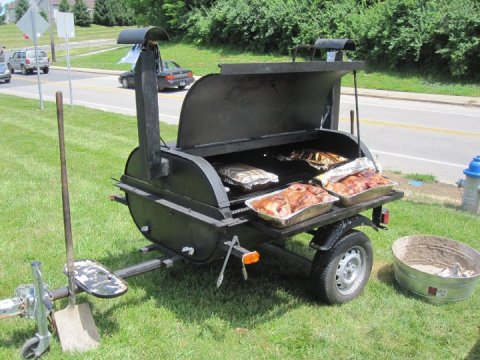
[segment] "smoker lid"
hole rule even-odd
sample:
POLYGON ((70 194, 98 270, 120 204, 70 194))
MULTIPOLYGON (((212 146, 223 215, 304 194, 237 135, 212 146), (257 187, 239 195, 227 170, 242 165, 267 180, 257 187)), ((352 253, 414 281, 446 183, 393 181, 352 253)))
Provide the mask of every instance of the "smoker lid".
POLYGON ((327 103, 327 98, 335 82, 348 72, 363 68, 363 62, 316 62, 244 64, 221 64, 221 73, 204 76, 192 85, 184 100, 180 116, 177 143, 177 148, 186 149, 213 144, 229 143, 256 139, 270 135, 318 129, 327 103))

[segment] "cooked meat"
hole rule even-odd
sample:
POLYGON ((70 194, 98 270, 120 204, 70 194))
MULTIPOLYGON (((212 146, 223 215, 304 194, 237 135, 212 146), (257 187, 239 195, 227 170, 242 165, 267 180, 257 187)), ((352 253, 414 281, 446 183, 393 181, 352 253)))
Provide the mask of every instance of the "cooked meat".
POLYGON ((350 196, 361 192, 374 187, 391 184, 389 180, 385 178, 371 170, 365 170, 356 174, 348 176, 338 182, 327 185, 327 189, 332 191, 343 196, 350 196))
POLYGON ((286 189, 274 195, 267 196, 252 203, 252 207, 257 211, 279 218, 284 218, 292 214, 308 207, 314 205, 330 200, 330 195, 325 190, 318 186, 296 183, 291 185, 286 189))

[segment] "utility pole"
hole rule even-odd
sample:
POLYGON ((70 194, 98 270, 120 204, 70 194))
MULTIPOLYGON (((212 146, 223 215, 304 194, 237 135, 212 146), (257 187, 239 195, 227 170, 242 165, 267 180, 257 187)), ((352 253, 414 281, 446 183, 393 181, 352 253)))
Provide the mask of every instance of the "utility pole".
POLYGON ((52 62, 56 62, 55 48, 53 32, 52 20, 53 16, 52 11, 51 0, 47 0, 48 10, 48 20, 50 27, 49 25, 50 42, 51 50, 52 62))

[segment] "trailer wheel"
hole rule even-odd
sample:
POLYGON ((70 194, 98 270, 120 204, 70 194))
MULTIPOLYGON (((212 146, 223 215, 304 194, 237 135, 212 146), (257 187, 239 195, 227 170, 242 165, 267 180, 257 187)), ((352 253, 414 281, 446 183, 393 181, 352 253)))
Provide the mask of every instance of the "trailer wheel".
POLYGON ((373 261, 373 252, 370 240, 364 233, 356 230, 351 230, 347 234, 340 238, 334 247, 327 251, 317 251, 312 264, 311 279, 312 289, 317 298, 325 302, 331 304, 337 304, 344 303, 355 298, 362 292, 371 272, 373 261))
POLYGON ((39 343, 39 338, 35 336, 27 340, 24 344, 21 349, 21 354, 24 359, 33 359, 37 358, 35 352, 38 347, 39 343))

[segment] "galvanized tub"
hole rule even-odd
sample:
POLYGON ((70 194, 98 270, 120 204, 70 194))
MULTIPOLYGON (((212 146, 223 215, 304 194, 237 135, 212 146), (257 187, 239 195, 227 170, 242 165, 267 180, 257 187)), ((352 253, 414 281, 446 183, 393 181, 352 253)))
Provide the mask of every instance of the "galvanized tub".
POLYGON ((480 280, 480 253, 468 246, 447 238, 425 235, 416 235, 401 238, 395 241, 392 247, 394 258, 394 272, 395 278, 399 284, 414 293, 436 303, 446 303, 464 299, 471 295, 480 280), (449 278, 438 274, 448 274, 449 269, 457 269, 451 273, 449 278))

